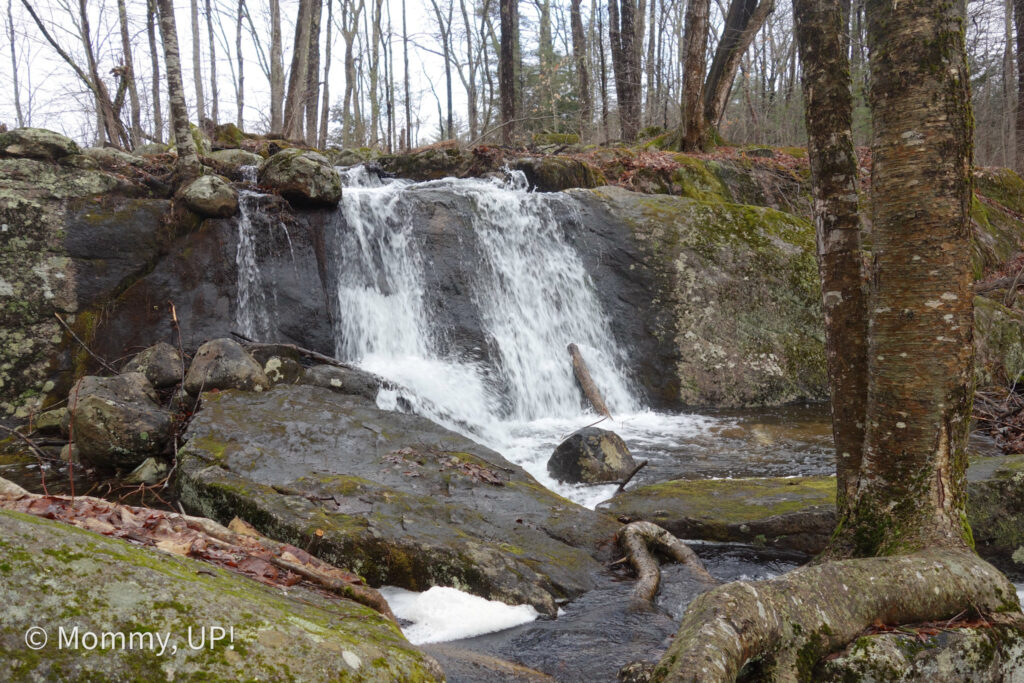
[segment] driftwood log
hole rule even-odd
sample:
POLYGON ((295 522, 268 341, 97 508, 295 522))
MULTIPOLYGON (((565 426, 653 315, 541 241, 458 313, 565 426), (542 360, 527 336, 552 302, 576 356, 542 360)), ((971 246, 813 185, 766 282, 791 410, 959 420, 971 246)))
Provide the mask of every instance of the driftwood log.
POLYGON ((650 522, 638 521, 626 525, 617 533, 617 539, 621 549, 625 552, 638 577, 633 596, 635 602, 639 604, 652 602, 659 588, 661 572, 658 561, 651 552, 651 548, 658 548, 674 561, 686 566, 695 577, 711 585, 715 585, 719 582, 708 573, 698 556, 680 540, 663 528, 650 522))
POLYGON ((576 344, 570 343, 567 348, 571 357, 574 374, 584 395, 597 413, 609 419, 612 417, 604 401, 600 392, 593 381, 586 364, 576 344))

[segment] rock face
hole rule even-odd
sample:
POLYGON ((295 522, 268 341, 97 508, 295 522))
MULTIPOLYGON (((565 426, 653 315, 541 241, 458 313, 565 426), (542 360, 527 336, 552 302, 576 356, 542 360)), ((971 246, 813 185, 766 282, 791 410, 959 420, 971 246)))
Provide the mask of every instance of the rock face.
MULTIPOLYGON (((615 516, 654 522, 681 538, 761 544, 816 554, 823 549, 835 527, 835 477, 792 477, 703 480, 674 480, 627 491, 600 505, 600 509, 615 516)), ((979 555, 994 562, 1024 562, 1024 455, 974 458, 968 470, 968 518, 979 555)))
POLYGON ((370 373, 356 369, 338 367, 327 365, 318 365, 306 369, 301 378, 300 383, 329 389, 338 393, 360 396, 374 401, 381 386, 381 380, 370 373))
POLYGON ((204 216, 218 218, 225 218, 233 215, 238 212, 238 194, 227 181, 217 175, 204 175, 192 182, 182 193, 182 197, 189 208, 204 216))
POLYGON ((259 170, 259 185, 271 188, 296 205, 311 205, 334 206, 340 201, 342 192, 341 179, 338 173, 326 158, 319 154, 296 149, 287 149, 279 152, 264 161, 259 170))
POLYGON ((72 434, 84 462, 101 467, 135 467, 148 457, 162 453, 168 442, 172 425, 171 415, 156 403, 156 395, 143 374, 133 372, 111 377, 85 377, 73 387, 69 396, 69 409, 72 434))
POLYGON ((139 372, 145 375, 152 386, 157 389, 172 386, 182 381, 182 359, 178 349, 165 342, 161 342, 142 351, 125 365, 123 372, 139 372))
POLYGON ((198 561, 134 545, 44 519, 0 510, 0 543, 4 549, 0 587, 0 644, 4 680, 16 683, 45 680, 165 682, 169 680, 200 680, 218 682, 261 679, 315 683, 334 681, 443 681, 443 676, 435 662, 410 645, 394 624, 366 606, 296 586, 285 592, 198 561), (160 641, 138 640, 132 650, 115 644, 85 652, 85 633, 159 634, 167 647, 161 648, 160 641), (25 647, 25 632, 34 624, 47 630, 48 644, 37 651, 25 647), (58 648, 59 628, 72 635, 77 628, 79 648, 58 648), (212 627, 234 630, 231 643, 221 640, 211 647, 212 627), (193 649, 188 642, 190 626, 194 645, 205 635, 204 647, 193 649))
POLYGON ((618 481, 630 473, 635 466, 633 459, 624 441, 614 432, 593 427, 586 427, 572 434, 556 448, 547 464, 548 472, 559 481, 574 483, 592 483, 618 481))
POLYGON ((556 600, 577 595, 593 586, 591 574, 602 566, 595 558, 599 544, 612 536, 619 525, 609 517, 577 506, 545 489, 527 474, 492 451, 420 417, 381 410, 368 400, 315 387, 282 385, 261 394, 232 392, 204 395, 204 407, 191 424, 179 458, 178 481, 182 503, 190 510, 225 522, 237 514, 268 535, 286 542, 296 541, 321 558, 356 571, 376 587, 386 583, 420 591, 434 585, 453 586, 508 603, 529 603, 548 615, 556 612, 556 600))
POLYGON ((190 395, 197 395, 202 391, 209 391, 215 389, 239 389, 245 391, 261 391, 270 387, 270 382, 260 365, 236 342, 230 339, 224 338, 209 341, 200 346, 195 355, 185 378, 184 387, 190 395))
POLYGON ((24 157, 48 160, 58 160, 67 156, 81 153, 78 145, 69 138, 49 130, 36 128, 19 128, 0 134, 0 156, 24 157))

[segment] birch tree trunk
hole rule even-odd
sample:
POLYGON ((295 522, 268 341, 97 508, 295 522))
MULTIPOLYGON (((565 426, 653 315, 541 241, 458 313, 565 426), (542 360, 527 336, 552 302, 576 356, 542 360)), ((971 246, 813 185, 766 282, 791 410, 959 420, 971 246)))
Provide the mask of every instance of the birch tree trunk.
POLYGON ((852 98, 846 29, 849 20, 850 0, 793 0, 795 32, 800 54, 813 196, 813 215, 816 227, 818 260, 822 287, 827 361, 831 398, 837 477, 837 508, 839 520, 847 517, 858 487, 864 439, 864 418, 867 400, 867 311, 858 208, 857 162, 852 137, 852 98))
POLYGON ((181 74, 181 66, 173 4, 173 0, 155 0, 160 16, 160 28, 164 52, 170 108, 171 124, 174 132, 177 151, 177 170, 179 178, 183 179, 197 176, 202 172, 195 144, 190 131, 188 114, 181 74))
POLYGON ((202 125, 206 116, 206 110, 202 79, 201 47, 198 8, 198 0, 190 0, 191 13, 193 77, 196 91, 197 124, 202 125))

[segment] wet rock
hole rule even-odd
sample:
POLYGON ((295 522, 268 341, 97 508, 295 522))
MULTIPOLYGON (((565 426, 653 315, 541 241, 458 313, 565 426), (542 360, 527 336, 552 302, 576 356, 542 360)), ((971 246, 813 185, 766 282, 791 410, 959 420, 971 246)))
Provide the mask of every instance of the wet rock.
POLYGON ((18 128, 7 132, 0 133, 0 156, 23 157, 50 160, 57 160, 67 156, 80 153, 78 145, 72 140, 62 135, 49 130, 37 128, 18 128))
POLYGON ((182 381, 182 356, 176 348, 165 342, 160 342, 139 353, 125 365, 123 372, 139 372, 145 375, 154 388, 158 389, 173 386, 182 381))
POLYGON ((286 149, 275 154, 263 162, 259 171, 259 185, 271 188, 296 205, 314 205, 335 206, 341 199, 342 188, 340 176, 328 160, 320 154, 296 149, 286 149))
POLYGON ((244 150, 237 149, 225 149, 212 152, 208 157, 221 164, 236 169, 242 166, 257 166, 263 162, 263 158, 257 154, 244 150))
POLYGON ((168 465, 165 461, 150 457, 143 462, 123 479, 126 484, 139 484, 152 485, 162 480, 166 475, 169 469, 168 465))
POLYGON ((370 400, 375 400, 381 385, 381 379, 371 373, 355 368, 344 368, 328 365, 317 365, 306 369, 300 381, 303 384, 326 388, 337 393, 361 396, 370 400))
POLYGON ((545 489, 529 475, 494 452, 419 416, 381 410, 362 397, 340 395, 319 387, 282 385, 263 393, 224 392, 205 395, 203 410, 194 418, 179 456, 178 481, 182 503, 188 510, 227 521, 237 514, 286 543, 298 540, 318 557, 360 573, 374 586, 388 584, 421 591, 435 585, 453 586, 512 604, 528 603, 553 616, 557 600, 576 596, 592 587, 592 573, 601 567, 599 546, 620 526, 609 517, 575 505, 545 489))
POLYGON ((201 176, 186 187, 182 193, 182 197, 188 207, 200 214, 208 217, 223 218, 234 215, 238 210, 238 193, 227 181, 220 177, 212 174, 201 176))
POLYGON ((66 406, 41 413, 34 419, 33 424, 34 429, 39 432, 45 434, 54 434, 62 432, 65 428, 65 422, 68 418, 68 412, 66 406))
MULTIPOLYGON (((758 544, 816 554, 824 548, 835 526, 835 477, 781 477, 763 478, 699 480, 675 480, 637 488, 624 492, 597 507, 621 519, 650 521, 662 526, 680 538, 758 544)), ((982 557, 995 562, 1009 563, 1018 549, 1024 546, 1024 455, 974 458, 968 470, 968 517, 977 550, 982 557)))
POLYGON ((138 546, 40 518, 0 511, 0 542, 4 546, 3 579, 0 585, 0 652, 4 653, 4 680, 16 683, 47 680, 164 682, 168 680, 284 680, 307 683, 347 680, 374 681, 439 681, 444 679, 435 662, 410 645, 394 624, 368 607, 299 586, 283 591, 199 561, 138 546), (92 651, 57 646, 58 627, 85 633, 119 632, 164 636, 167 647, 138 645, 132 649, 92 651), (34 651, 24 646, 25 633, 33 624, 48 630, 49 645, 34 651), (231 630, 232 642, 222 641, 210 648, 213 626, 231 630), (196 644, 202 627, 206 647, 189 648, 189 626, 196 644))
POLYGON ((1020 626, 998 624, 990 628, 963 628, 943 631, 939 634, 915 638, 909 634, 886 633, 859 637, 836 656, 818 665, 812 676, 812 680, 833 683, 852 681, 885 681, 963 683, 979 681, 1012 681, 1024 678, 1024 630, 1020 626))
POLYGON ((172 425, 171 414, 156 404, 156 394, 144 375, 140 373, 127 373, 111 377, 87 376, 74 385, 69 395, 69 410, 71 417, 71 433, 85 463, 100 467, 135 467, 149 456, 162 453, 168 442, 172 425))
POLYGON ((569 157, 543 156, 541 157, 524 157, 510 162, 509 167, 523 172, 531 188, 544 192, 556 192, 571 188, 592 188, 607 184, 602 174, 584 161, 569 157))
POLYGON ((196 396, 202 391, 209 391, 215 389, 240 389, 244 391, 261 391, 270 387, 270 382, 260 365, 234 340, 223 338, 209 341, 198 348, 185 379, 184 387, 189 394, 196 396))
POLYGON ((593 483, 619 481, 631 472, 636 465, 624 441, 614 432, 593 427, 586 427, 572 434, 557 447, 548 461, 547 466, 548 472, 559 481, 574 483, 593 483))

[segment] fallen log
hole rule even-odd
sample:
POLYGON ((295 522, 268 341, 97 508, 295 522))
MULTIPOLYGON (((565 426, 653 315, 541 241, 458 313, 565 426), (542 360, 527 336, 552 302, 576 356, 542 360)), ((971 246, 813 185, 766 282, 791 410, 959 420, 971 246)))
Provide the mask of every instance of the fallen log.
POLYGON ((601 395, 592 378, 580 352, 576 344, 570 343, 567 348, 571 357, 574 374, 584 395, 597 413, 609 419, 613 419, 601 395))
POLYGON ((680 540, 666 530, 650 522, 638 521, 626 525, 617 533, 617 539, 621 549, 625 552, 638 577, 633 596, 635 602, 640 604, 652 602, 659 588, 661 572, 658 561, 650 551, 650 547, 657 547, 674 561, 686 566, 695 577, 711 585, 718 584, 717 580, 708 573, 698 556, 680 540))

